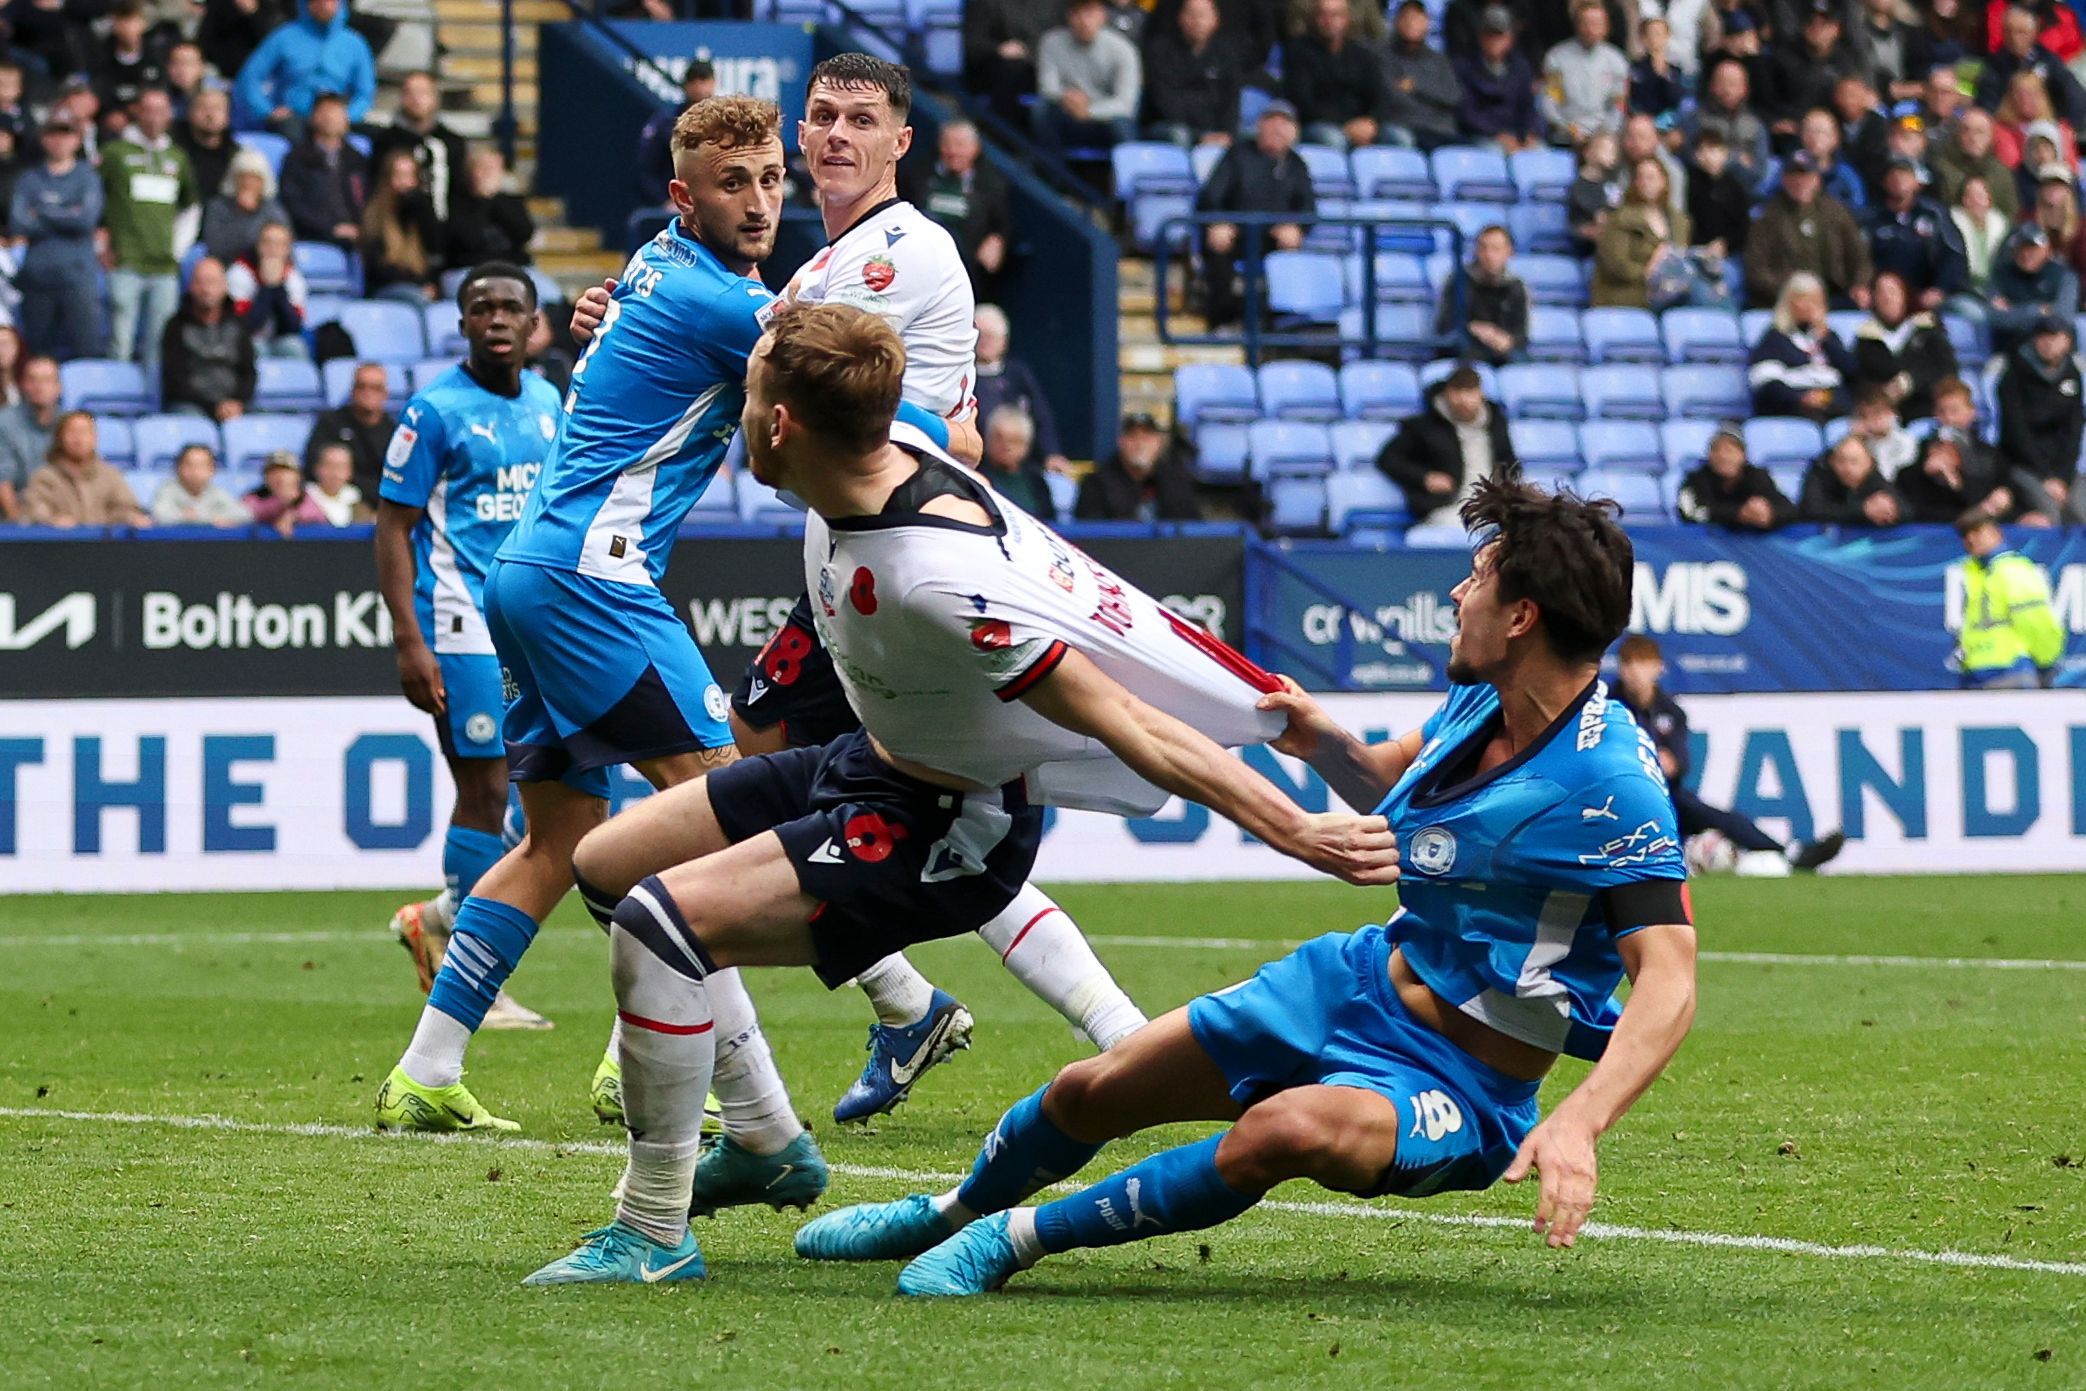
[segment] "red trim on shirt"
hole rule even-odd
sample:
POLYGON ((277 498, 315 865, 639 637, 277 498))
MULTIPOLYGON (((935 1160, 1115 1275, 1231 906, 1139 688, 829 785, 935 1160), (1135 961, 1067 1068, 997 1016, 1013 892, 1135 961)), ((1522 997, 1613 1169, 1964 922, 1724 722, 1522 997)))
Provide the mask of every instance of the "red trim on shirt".
POLYGON ((996 691, 998 698, 1005 703, 1015 701, 1032 689, 1061 664, 1069 650, 1063 640, 1053 642, 1050 648, 1032 665, 996 691))

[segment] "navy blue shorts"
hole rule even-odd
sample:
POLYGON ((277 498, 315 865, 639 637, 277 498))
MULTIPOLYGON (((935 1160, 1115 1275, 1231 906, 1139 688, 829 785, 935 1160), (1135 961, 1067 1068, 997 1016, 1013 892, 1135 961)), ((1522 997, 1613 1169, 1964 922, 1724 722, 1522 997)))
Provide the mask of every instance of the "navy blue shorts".
POLYGON ((1366 1196, 1422 1196, 1448 1190, 1481 1190, 1497 1181, 1538 1119, 1538 1084, 1491 1069, 1409 1014, 1388 977, 1391 943, 1384 927, 1369 926, 1352 933, 1331 933, 1307 943, 1240 984, 1190 1002, 1189 1025, 1197 1040, 1223 1072, 1234 1100, 1244 1107, 1280 1091, 1306 1085, 1352 1086, 1383 1095, 1397 1108, 1400 1128, 1395 1158, 1380 1187, 1366 1196))
POLYGON ((503 726, 511 779, 518 782, 562 780, 583 793, 607 799, 611 766, 729 745, 728 703, 685 625, 658 589, 526 563, 495 560, 485 581, 485 613, 510 697, 503 726))
POLYGON ((795 748, 736 762, 707 776, 710 803, 726 836, 735 844, 771 830, 781 839, 805 893, 821 901, 810 922, 819 957, 814 969, 829 988, 839 986, 879 960, 915 943, 972 932, 1004 910, 1029 877, 1041 838, 1044 810, 1028 803, 1018 783, 986 793, 958 793, 935 787, 898 772, 876 755, 866 734, 856 730, 821 748, 795 748))
POLYGON ((800 597, 784 625, 775 632, 746 669, 732 697, 732 707, 751 729, 780 728, 792 748, 819 747, 860 728, 860 720, 848 701, 830 656, 818 638, 809 606, 809 595, 800 597))

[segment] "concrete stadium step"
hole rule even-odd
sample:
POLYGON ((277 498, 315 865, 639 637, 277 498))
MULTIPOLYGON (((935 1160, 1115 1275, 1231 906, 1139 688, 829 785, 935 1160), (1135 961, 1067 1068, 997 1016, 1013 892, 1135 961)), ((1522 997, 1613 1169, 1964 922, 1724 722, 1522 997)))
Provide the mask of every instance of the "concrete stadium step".
POLYGON ((567 216, 563 198, 554 196, 532 195, 526 198, 526 205, 531 216, 541 225, 562 224, 567 216))
MULTIPOLYGON (((452 75, 475 83, 482 82, 498 83, 502 72, 502 62, 497 53, 486 55, 451 52, 443 57, 442 62, 445 75, 452 75)), ((518 51, 515 56, 514 71, 517 85, 524 83, 534 84, 537 76, 537 65, 534 53, 518 51)))
MULTIPOLYGON (((500 82, 496 80, 475 84, 471 89, 473 100, 487 109, 498 111, 502 98, 502 88, 500 82)), ((514 98, 518 113, 524 109, 532 113, 536 110, 539 99, 539 91, 535 81, 525 82, 517 81, 514 88, 514 98)))
POLYGON ((540 254, 597 253, 603 250, 600 233, 592 227, 576 227, 563 225, 563 207, 560 201, 557 223, 540 226, 530 248, 540 254))
MULTIPOLYGON (((438 24, 445 26, 452 21, 474 21, 500 23, 502 10, 498 0, 434 0, 434 11, 438 24)), ((572 18, 572 10, 560 0, 513 0, 513 16, 519 24, 526 26, 539 23, 564 21, 572 18)), ((524 28, 529 37, 529 42, 533 43, 533 32, 524 28)))

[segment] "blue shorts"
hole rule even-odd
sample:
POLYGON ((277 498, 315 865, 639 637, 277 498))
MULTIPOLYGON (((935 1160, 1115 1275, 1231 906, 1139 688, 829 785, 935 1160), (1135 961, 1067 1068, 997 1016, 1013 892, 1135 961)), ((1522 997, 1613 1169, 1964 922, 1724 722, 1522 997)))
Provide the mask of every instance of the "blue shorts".
POLYGON ((446 697, 446 712, 434 719, 440 748, 447 759, 487 760, 505 758, 502 725, 504 705, 500 658, 492 654, 436 654, 446 697))
POLYGON ((793 864, 803 892, 821 902, 809 920, 817 955, 815 971, 829 987, 837 987, 883 958, 918 942, 973 932, 1006 908, 1028 878, 1042 836, 1043 808, 1029 805, 1018 782, 990 793, 956 793, 921 782, 891 768, 874 752, 867 735, 857 730, 822 748, 794 748, 733 763, 706 776, 706 788, 720 827, 734 844, 774 830, 793 864))
POLYGON ((500 659, 508 697, 504 733, 511 780, 519 782, 560 780, 588 795, 608 797, 612 766, 731 744, 728 701, 672 605, 653 587, 621 583, 528 563, 493 561, 485 583, 485 616, 500 659))
POLYGON ((1244 1107, 1284 1089, 1308 1085, 1348 1086, 1379 1093, 1396 1106, 1401 1129, 1394 1161, 1372 1196, 1423 1196, 1447 1190, 1488 1188, 1503 1174, 1538 1117, 1538 1083, 1511 1077, 1480 1062, 1409 1014, 1388 977, 1391 944, 1384 927, 1369 926, 1352 933, 1327 934, 1268 964, 1243 984, 1195 999, 1188 1006, 1191 1031, 1225 1076, 1234 1099, 1244 1107))

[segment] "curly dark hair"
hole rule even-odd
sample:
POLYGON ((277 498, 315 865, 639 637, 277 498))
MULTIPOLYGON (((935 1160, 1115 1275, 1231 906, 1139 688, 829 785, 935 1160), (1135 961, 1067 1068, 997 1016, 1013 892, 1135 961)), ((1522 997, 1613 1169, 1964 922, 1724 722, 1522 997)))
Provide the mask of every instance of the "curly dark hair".
POLYGON ((812 68, 807 85, 807 93, 822 83, 841 89, 880 88, 886 93, 893 113, 902 125, 909 116, 912 92, 908 69, 863 52, 845 52, 826 59, 812 68))
POLYGON ((1622 508, 1611 499, 1584 499, 1566 490, 1551 493, 1515 474, 1481 479, 1458 513, 1467 529, 1482 538, 1480 562, 1496 575, 1501 596, 1508 601, 1529 600, 1537 605, 1545 634, 1554 650, 1568 661, 1596 661, 1629 625, 1635 562, 1632 544, 1617 520, 1622 508))

